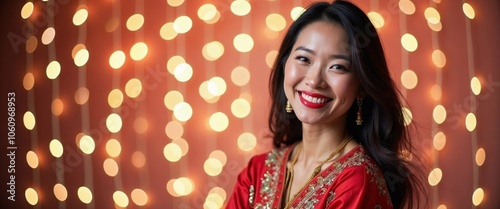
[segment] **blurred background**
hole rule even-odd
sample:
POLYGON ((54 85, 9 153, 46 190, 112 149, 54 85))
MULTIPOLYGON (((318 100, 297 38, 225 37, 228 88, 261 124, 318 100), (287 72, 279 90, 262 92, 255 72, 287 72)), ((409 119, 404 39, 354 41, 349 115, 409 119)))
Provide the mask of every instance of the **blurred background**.
MULTIPOLYGON (((1 208, 223 208, 230 196, 237 176, 251 156, 268 151, 272 148, 267 122, 269 105, 268 77, 281 40, 288 27, 312 1, 300 0, 253 0, 190 0, 134 1, 37 0, 33 1, 2 1, 1 6, 1 48, 2 124, 1 161, 1 208)), ((428 162, 425 182, 429 187, 430 208, 444 209, 467 208, 500 208, 500 151, 500 106, 499 39, 500 2, 472 0, 453 1, 441 0, 414 1, 406 0, 359 0, 354 2, 368 14, 381 36, 392 75, 408 103, 402 111, 408 113, 407 123, 418 128, 413 140, 428 162)))

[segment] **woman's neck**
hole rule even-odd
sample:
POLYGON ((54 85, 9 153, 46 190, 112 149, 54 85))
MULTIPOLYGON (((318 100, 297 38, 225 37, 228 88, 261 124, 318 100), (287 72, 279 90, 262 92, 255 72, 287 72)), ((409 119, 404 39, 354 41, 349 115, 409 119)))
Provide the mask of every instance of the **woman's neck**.
POLYGON ((341 143, 349 137, 345 129, 345 125, 313 125, 303 124, 302 154, 300 154, 305 164, 314 163, 322 161, 328 157, 332 151, 336 149, 341 143))

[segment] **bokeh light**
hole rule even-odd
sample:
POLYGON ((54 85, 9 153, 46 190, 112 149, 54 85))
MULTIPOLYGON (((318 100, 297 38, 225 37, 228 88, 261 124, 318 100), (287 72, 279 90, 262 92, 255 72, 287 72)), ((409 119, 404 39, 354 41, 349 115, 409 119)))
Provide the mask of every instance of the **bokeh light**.
POLYGON ((61 71, 61 66, 58 61, 51 61, 48 65, 46 69, 46 74, 49 79, 56 79, 59 75, 61 71))
POLYGON ((170 6, 175 7, 177 7, 183 4, 185 0, 167 0, 167 2, 170 6))
POLYGON ((33 14, 34 8, 34 4, 32 2, 28 2, 24 4, 21 10, 21 16, 23 19, 27 19, 33 14))
POLYGON ((476 77, 473 77, 471 80, 470 84, 472 92, 476 95, 479 95, 481 92, 481 84, 480 80, 476 77))
POLYGON ((180 160, 182 156, 182 151, 179 145, 178 145, 174 143, 169 143, 164 147, 163 152, 164 156, 168 161, 172 162, 176 162, 180 160))
POLYGON ((435 8, 429 7, 425 9, 424 14, 425 17, 428 22, 435 24, 439 23, 441 20, 440 14, 439 13, 435 8))
POLYGON ((442 170, 439 168, 435 168, 429 173, 428 177, 428 181, 429 185, 434 186, 438 185, 442 179, 443 175, 442 170))
POLYGON ((238 16, 244 16, 248 14, 251 10, 251 5, 248 1, 244 0, 236 0, 231 2, 230 9, 232 13, 238 16))
POLYGON ((235 99, 231 104, 231 111, 235 117, 239 118, 243 118, 247 117, 250 113, 251 109, 251 107, 250 103, 246 100, 242 98, 237 98, 239 99, 235 99))
POLYGON ((176 193, 181 196, 185 196, 188 195, 193 192, 194 188, 194 184, 192 180, 190 178, 184 177, 183 177, 176 179, 173 183, 173 188, 176 193))
POLYGON ((273 14, 269 14, 266 18, 266 23, 267 27, 273 31, 277 31, 278 32, 283 30, 286 26, 286 21, 284 17, 280 14, 276 13, 271 13, 273 14))
POLYGON ((208 82, 207 84, 208 90, 212 95, 217 96, 221 96, 226 92, 227 86, 225 81, 223 78, 219 77, 215 76, 217 77, 212 77, 208 82))
POLYGON ((447 115, 446 109, 441 105, 436 105, 433 111, 433 117, 434 121, 438 124, 442 124, 445 120, 447 115))
POLYGON ((206 21, 213 19, 217 14, 217 8, 212 4, 205 4, 201 6, 200 6, 197 13, 198 16, 201 20, 206 21))
POLYGON ((143 87, 142 88, 142 83, 139 79, 135 78, 132 78, 126 83, 125 88, 125 92, 127 96, 131 98, 135 98, 139 96, 141 94, 143 87))
POLYGON ((400 0, 398 4, 399 8, 403 13, 407 15, 410 15, 414 14, 416 9, 415 6, 412 1, 408 0, 400 0))
POLYGON ((35 79, 32 73, 26 73, 23 79, 23 85, 24 89, 28 91, 32 89, 35 83, 35 79))
POLYGON ((83 8, 81 8, 75 13, 72 20, 74 25, 77 26, 83 25, 82 24, 86 21, 88 17, 88 13, 87 9, 83 8))
POLYGON ((75 65, 79 67, 81 67, 85 65, 88 61, 89 59, 89 51, 86 49, 85 48, 78 50, 79 51, 75 54, 74 61, 75 65))
POLYGON ((62 184, 58 183, 54 185, 53 190, 54 196, 60 201, 65 201, 67 199, 68 193, 66 187, 62 184))
POLYGON ((64 104, 61 99, 57 98, 53 100, 51 106, 51 111, 54 116, 60 116, 62 113, 64 109, 64 104))
POLYGON ((41 37, 41 42, 45 45, 51 44, 54 39, 56 34, 56 33, 55 29, 52 27, 48 27, 43 33, 41 37))
POLYGON ((175 106, 179 103, 184 101, 183 95, 178 91, 174 90, 172 91, 170 91, 165 95, 164 100, 164 106, 170 110, 174 110, 175 106))
POLYGON ((471 132, 475 130, 477 123, 476 117, 474 113, 468 113, 465 119, 465 124, 468 131, 471 132))
POLYGON ((160 35, 162 39, 167 40, 171 40, 175 38, 178 34, 174 29, 174 23, 172 22, 166 22, 160 29, 160 35))
POLYGON ((145 58, 148 53, 148 46, 143 42, 138 42, 131 47, 130 51, 130 55, 131 59, 136 60, 134 61, 139 61, 145 58))
POLYGON ((127 29, 131 31, 136 31, 140 29, 143 26, 144 22, 144 16, 141 14, 134 14, 127 19, 126 24, 127 29))
POLYGON ((411 70, 408 69, 404 71, 403 72, 401 76, 401 81, 403 86, 407 89, 414 89, 416 86, 418 82, 418 78, 415 72, 411 70))
POLYGON ((189 144, 185 139, 181 138, 175 138, 177 139, 173 139, 172 142, 173 143, 177 144, 181 149, 181 156, 185 156, 189 151, 189 144))
POLYGON ((121 149, 121 144, 118 140, 114 139, 111 139, 107 141, 106 146, 106 150, 107 154, 111 157, 118 157, 120 155, 122 148, 121 149))
POLYGON ((37 204, 39 200, 38 194, 36 190, 32 188, 27 188, 25 191, 25 197, 27 202, 31 205, 37 205, 37 204))
POLYGON ((113 194, 113 199, 116 205, 123 208, 127 207, 129 204, 129 200, 127 195, 122 191, 115 191, 113 194))
POLYGON ((193 70, 191 66, 187 63, 181 63, 177 65, 174 70, 174 77, 180 82, 186 82, 190 80, 193 75, 193 70))
POLYGON ((301 7, 302 6, 298 6, 293 8, 292 9, 290 13, 290 16, 293 21, 295 21, 304 11, 305 13, 305 8, 301 7))
POLYGON ((108 105, 113 108, 117 108, 117 107, 121 106, 122 103, 124 98, 123 95, 123 93, 119 90, 121 89, 113 89, 108 95, 108 105))
POLYGON ((93 201, 93 196, 91 191, 88 187, 82 186, 78 188, 77 193, 78 197, 82 203, 88 204, 93 201))
POLYGON ((64 151, 62 144, 58 139, 52 139, 49 144, 49 150, 52 155, 53 156, 57 158, 61 157, 64 151))
POLYGON ((132 155, 131 158, 132 164, 137 168, 141 168, 145 165, 146 161, 145 154, 139 151, 135 151, 132 155))
POLYGON ((446 136, 443 132, 439 132, 435 134, 433 138, 433 145, 435 149, 439 151, 443 149, 445 147, 446 143, 446 136))
POLYGON ((437 49, 432 52, 432 60, 435 66, 441 68, 443 68, 446 64, 446 57, 444 53, 441 50, 437 49))
POLYGON ((238 148, 243 151, 247 151, 246 152, 253 150, 256 146, 257 144, 257 140, 256 138, 253 134, 249 132, 245 132, 239 136, 237 140, 238 148))
POLYGON ((369 12, 368 11, 367 15, 374 26, 376 28, 381 28, 383 27, 385 23, 384 19, 380 13, 373 11, 369 12))
POLYGON ((79 143, 79 147, 82 151, 83 153, 88 154, 92 154, 95 149, 95 144, 94 140, 91 136, 87 135, 85 135, 80 139, 79 143))
POLYGON ((30 36, 26 42, 26 52, 29 53, 33 53, 36 49, 38 45, 38 39, 34 36, 30 36))
POLYGON ((412 34, 406 33, 401 37, 401 44, 406 51, 413 52, 418 48, 418 44, 417 40, 412 34))
POLYGON ((475 161, 478 166, 482 166, 484 163, 486 159, 486 153, 484 149, 483 148, 479 148, 476 153, 475 156, 475 161))
POLYGON ((113 69, 117 69, 121 68, 124 64, 126 59, 125 53, 123 51, 119 50, 118 50, 114 52, 113 52, 110 57, 109 60, 109 64, 113 69))
POLYGON ((204 45, 202 49, 202 54, 205 59, 209 61, 214 61, 220 58, 224 53, 224 47, 220 42, 216 41, 212 41, 204 45))
POLYGON ((171 139, 176 139, 181 138, 184 132, 184 129, 181 123, 176 121, 171 121, 169 122, 168 122, 165 128, 165 132, 168 138, 169 137, 171 139))
POLYGON ((204 166, 204 170, 208 176, 216 176, 220 174, 222 170, 223 166, 223 164, 217 159, 213 158, 209 158, 205 161, 204 166))
POLYGON ((114 159, 108 158, 103 162, 103 169, 107 175, 111 177, 115 177, 118 173, 119 169, 119 167, 117 163, 114 159))
POLYGON ((462 8, 465 15, 470 19, 474 19, 475 17, 475 12, 472 6, 468 3, 463 3, 463 4, 462 8))
POLYGON ((107 117, 106 122, 106 126, 108 130, 112 133, 116 133, 121 130, 122 126, 122 121, 121 116, 115 113, 112 113, 107 117))
POLYGON ((411 111, 411 110, 406 107, 403 107, 402 110, 404 118, 404 124, 407 126, 411 123, 413 119, 413 115, 411 111))
POLYGON ((24 115, 23 118, 23 122, 26 129, 31 130, 35 127, 36 123, 35 117, 33 113, 31 111, 27 111, 24 115))
POLYGON ((147 193, 144 190, 137 188, 133 190, 132 191, 130 196, 134 204, 135 204, 139 206, 145 206, 148 202, 148 197, 147 193))
POLYGON ((175 118, 179 120, 180 121, 187 121, 192 117, 193 111, 191 105, 185 102, 180 102, 176 104, 173 111, 175 118))
POLYGON ((233 44, 237 51, 242 52, 248 52, 253 49, 254 43, 254 42, 252 38, 249 34, 242 33, 237 35, 236 35, 234 39, 233 40, 233 44))
POLYGON ((477 188, 474 192, 472 197, 472 201, 475 206, 479 206, 482 202, 484 197, 484 190, 481 188, 477 188))
POLYGON ((250 79, 251 75, 248 69, 242 66, 238 66, 234 68, 231 73, 231 79, 234 84, 238 86, 243 86, 247 85, 250 79))
POLYGON ((173 27, 176 32, 182 34, 187 33, 192 27, 193 22, 192 21, 190 17, 186 16, 179 16, 178 19, 177 17, 173 23, 173 27))
POLYGON ((31 150, 27 152, 26 157, 27 164, 28 164, 30 168, 34 169, 38 167, 39 163, 39 160, 37 154, 33 151, 31 150))
POLYGON ((220 132, 225 131, 229 124, 229 120, 227 116, 223 113, 221 112, 217 112, 213 114, 212 114, 209 119, 209 125, 211 129, 217 132, 220 132))

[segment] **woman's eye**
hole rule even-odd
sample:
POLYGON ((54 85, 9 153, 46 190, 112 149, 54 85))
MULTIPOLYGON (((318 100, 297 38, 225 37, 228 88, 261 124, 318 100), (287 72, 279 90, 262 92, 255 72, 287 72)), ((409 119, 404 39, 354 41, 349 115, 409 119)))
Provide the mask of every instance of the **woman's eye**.
POLYGON ((333 65, 329 68, 335 70, 348 71, 348 68, 342 65, 333 65))
POLYGON ((298 56, 295 58, 301 62, 309 63, 309 59, 306 57, 302 56, 298 56))

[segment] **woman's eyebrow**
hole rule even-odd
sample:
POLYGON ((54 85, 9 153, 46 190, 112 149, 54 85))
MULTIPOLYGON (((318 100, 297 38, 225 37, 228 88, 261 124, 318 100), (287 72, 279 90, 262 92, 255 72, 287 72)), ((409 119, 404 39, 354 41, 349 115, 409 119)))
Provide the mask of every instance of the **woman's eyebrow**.
MULTIPOLYGON (((343 59, 347 61, 351 61, 351 60, 349 55, 341 54, 334 54, 329 56, 332 58, 337 59, 343 59)), ((301 50, 314 55, 317 54, 314 51, 314 50, 308 48, 303 46, 299 46, 294 50, 296 51, 301 50)))

